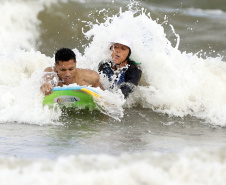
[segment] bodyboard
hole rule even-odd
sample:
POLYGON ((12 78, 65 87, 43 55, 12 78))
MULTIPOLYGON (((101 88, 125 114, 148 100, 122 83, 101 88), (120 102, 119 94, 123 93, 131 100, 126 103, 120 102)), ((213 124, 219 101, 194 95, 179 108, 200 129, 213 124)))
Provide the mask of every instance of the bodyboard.
POLYGON ((53 88, 51 94, 44 97, 43 103, 44 107, 46 105, 50 107, 52 107, 55 105, 57 105, 61 107, 62 108, 67 108, 69 107, 81 109, 93 109, 97 108, 94 98, 100 98, 100 97, 96 91, 92 88, 80 86, 73 87, 69 86, 67 87, 63 86, 65 87, 57 87, 53 88))

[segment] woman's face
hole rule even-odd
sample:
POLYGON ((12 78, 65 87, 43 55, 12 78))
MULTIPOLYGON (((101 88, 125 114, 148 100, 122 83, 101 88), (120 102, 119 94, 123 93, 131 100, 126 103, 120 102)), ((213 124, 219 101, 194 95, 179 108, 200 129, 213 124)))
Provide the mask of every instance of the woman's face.
POLYGON ((112 59, 115 64, 119 64, 125 61, 129 53, 129 47, 126 46, 118 43, 115 43, 111 48, 112 53, 111 57, 112 55, 112 59))

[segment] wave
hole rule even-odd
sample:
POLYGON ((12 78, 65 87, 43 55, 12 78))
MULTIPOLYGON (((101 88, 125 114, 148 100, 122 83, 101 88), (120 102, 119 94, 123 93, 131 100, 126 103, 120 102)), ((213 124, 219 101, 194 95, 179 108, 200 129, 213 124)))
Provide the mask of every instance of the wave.
POLYGON ((88 184, 92 185, 107 184, 132 184, 136 185, 141 184, 179 184, 183 185, 190 184, 213 184, 217 185, 224 184, 226 180, 225 175, 225 169, 226 165, 224 160, 226 156, 225 148, 215 150, 195 149, 186 149, 180 153, 172 154, 161 154, 152 152, 140 154, 123 154, 119 156, 103 155, 105 154, 95 155, 83 155, 63 157, 54 160, 46 159, 29 159, 7 158, 0 158, 1 175, 0 180, 0 184, 8 184, 12 185, 17 184, 22 184, 26 185, 31 183, 40 185, 49 184, 50 181, 53 185, 63 184, 67 185, 72 184, 88 184))
POLYGON ((94 24, 90 30, 85 35, 92 40, 88 48, 86 48, 84 58, 81 62, 86 66, 91 66, 95 67, 98 62, 105 57, 109 57, 110 51, 108 50, 110 42, 121 35, 125 35, 132 40, 133 44, 132 59, 142 64, 140 66, 143 72, 142 84, 127 102, 129 104, 140 103, 142 107, 148 108, 171 115, 180 116, 191 115, 206 119, 214 124, 225 125, 223 110, 225 110, 225 95, 226 91, 225 82, 226 78, 225 74, 226 66, 221 57, 215 58, 208 57, 204 59, 195 54, 178 51, 179 41, 179 36, 175 47, 172 46, 170 42, 166 37, 162 26, 158 24, 142 11, 137 17, 130 11, 126 11, 117 16, 107 19, 103 24, 94 24), (98 50, 98 47, 107 49, 98 50), (220 106, 221 111, 218 110, 220 106))
MULTIPOLYGON (((215 18, 226 19, 226 12, 223 11, 219 9, 211 10, 213 9, 205 9, 207 10, 199 9, 190 8, 188 9, 183 10, 183 14, 192 16, 196 17, 200 17, 215 18)), ((181 10, 180 12, 182 12, 181 10)))
POLYGON ((179 8, 175 8, 166 6, 162 7, 157 5, 148 5, 148 8, 153 11, 155 11, 167 13, 174 14, 174 16, 178 14, 187 15, 193 17, 199 17, 214 18, 225 19, 226 17, 226 12, 220 9, 210 9, 192 8, 194 7, 188 8, 181 7, 179 8))

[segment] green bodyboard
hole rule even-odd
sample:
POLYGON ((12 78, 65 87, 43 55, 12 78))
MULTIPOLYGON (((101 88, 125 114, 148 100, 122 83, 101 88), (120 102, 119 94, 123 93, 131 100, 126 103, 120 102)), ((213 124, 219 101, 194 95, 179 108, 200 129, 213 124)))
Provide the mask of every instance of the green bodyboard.
POLYGON ((93 96, 86 92, 82 90, 59 90, 55 91, 52 91, 50 95, 45 96, 43 101, 43 105, 46 106, 52 107, 56 105, 60 106, 62 108, 67 108, 69 107, 81 109, 94 109, 97 107, 94 101, 93 96))

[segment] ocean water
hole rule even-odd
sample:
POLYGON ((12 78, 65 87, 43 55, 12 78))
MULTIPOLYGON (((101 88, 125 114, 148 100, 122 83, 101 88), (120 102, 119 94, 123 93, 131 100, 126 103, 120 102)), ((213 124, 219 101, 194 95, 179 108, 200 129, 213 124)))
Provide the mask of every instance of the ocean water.
POLYGON ((175 184, 199 184, 220 185, 226 184, 226 59, 226 5, 222 0, 191 1, 179 0, 146 0, 140 1, 118 0, 29 0, 1 0, 0 5, 1 16, 0 37, 0 148, 0 185, 29 184, 46 185, 44 184, 65 185, 85 184, 89 185, 114 184, 138 185, 175 184), (123 100, 120 92, 101 91, 97 89, 105 102, 98 102, 103 109, 95 111, 50 109, 42 106, 43 95, 39 91, 43 69, 54 64, 54 54, 60 47, 68 47, 74 50, 77 57, 78 67, 96 70, 99 62, 110 57, 109 43, 120 35, 131 39, 133 46, 131 58, 139 63, 143 72, 140 84, 127 100, 123 100))

